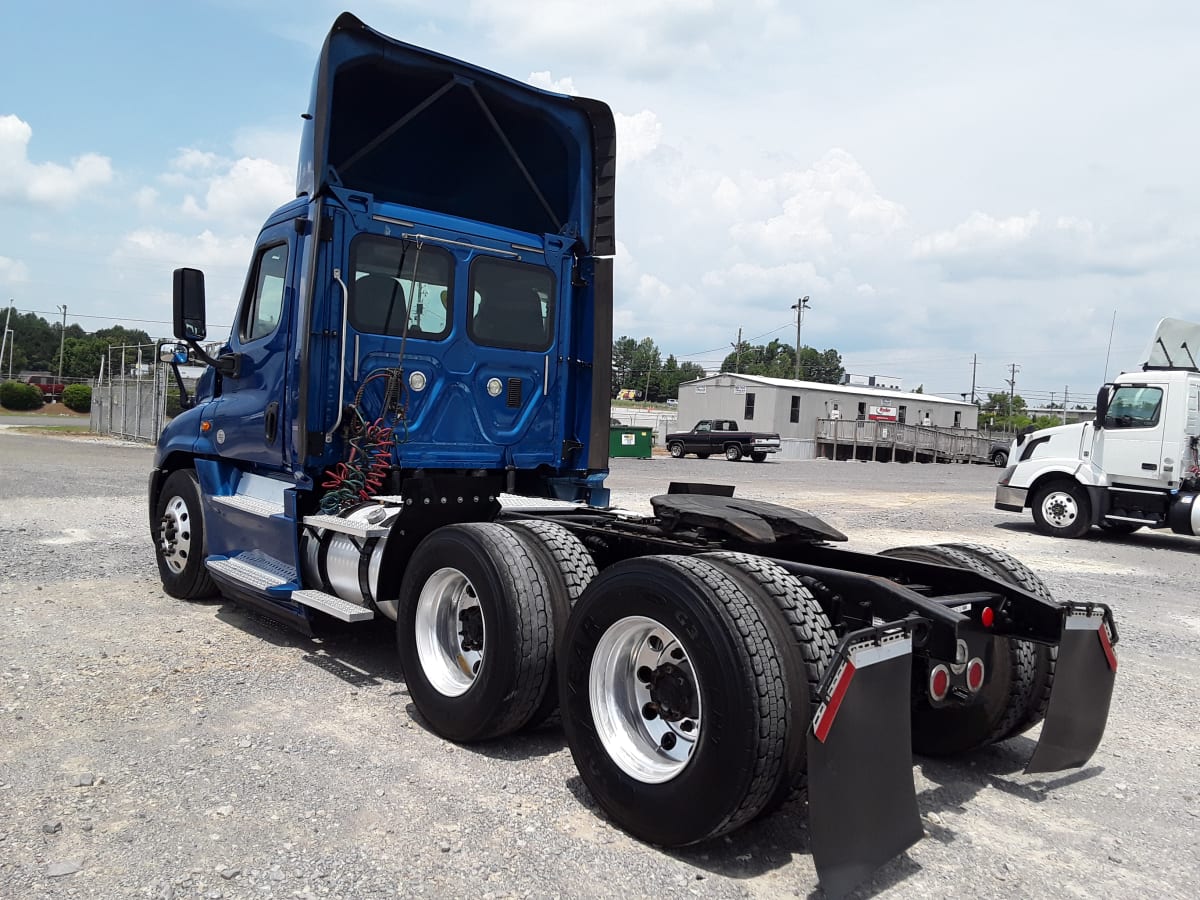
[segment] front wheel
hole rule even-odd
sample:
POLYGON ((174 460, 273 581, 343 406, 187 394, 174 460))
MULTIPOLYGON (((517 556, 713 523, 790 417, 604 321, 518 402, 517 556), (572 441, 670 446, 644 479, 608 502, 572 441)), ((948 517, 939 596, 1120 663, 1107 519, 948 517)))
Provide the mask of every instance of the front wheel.
POLYGON ((1089 531, 1091 520, 1091 504, 1085 489, 1075 481, 1057 480, 1044 485, 1037 490, 1033 498, 1032 511, 1035 523, 1043 534, 1067 538, 1079 538, 1089 531))
POLYGON ((684 457, 685 453, 682 443, 676 442, 672 442, 668 448, 671 456, 678 459, 684 457))
POLYGON ((217 590, 205 567, 205 531, 197 476, 192 469, 182 469, 171 473, 163 484, 155 509, 155 551, 163 587, 167 594, 177 598, 191 600, 215 595, 217 590))
POLYGON ((666 846, 682 846, 730 832, 762 811, 786 769, 788 717, 787 680, 781 661, 788 648, 780 646, 779 631, 733 578, 715 566, 695 558, 666 556, 629 559, 611 566, 592 582, 571 614, 560 664, 559 685, 564 731, 578 771, 597 802, 618 825, 642 840, 666 846))
POLYGON ((999 450, 993 454, 992 459, 993 465, 998 468, 1003 468, 1007 466, 1009 456, 1007 451, 999 450))
POLYGON ((735 444, 731 444, 725 447, 725 456, 727 460, 735 462, 740 461, 742 457, 741 447, 735 444))

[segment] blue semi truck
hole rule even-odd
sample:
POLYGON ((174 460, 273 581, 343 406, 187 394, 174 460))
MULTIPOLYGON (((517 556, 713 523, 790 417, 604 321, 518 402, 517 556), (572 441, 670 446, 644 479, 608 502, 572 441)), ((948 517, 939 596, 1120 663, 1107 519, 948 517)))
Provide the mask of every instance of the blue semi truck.
POLYGON ((149 485, 149 522, 165 591, 184 600, 220 594, 307 629, 321 618, 394 621, 400 662, 414 705, 436 733, 459 743, 493 739, 539 723, 557 709, 582 779, 613 822, 646 841, 675 847, 725 835, 805 789, 816 869, 826 892, 841 894, 922 836, 912 778, 912 753, 959 755, 1043 725, 1029 772, 1083 766, 1101 741, 1115 677, 1115 624, 1103 603, 1055 601, 1035 574, 1002 552, 971 544, 907 547, 872 555, 843 549, 844 534, 803 511, 738 498, 721 485, 673 483, 643 516, 612 509, 607 487, 616 142, 612 112, 600 101, 557 95, 381 35, 347 13, 337 19, 321 51, 302 135, 296 198, 271 215, 260 233, 228 342, 207 353, 203 273, 187 268, 174 272, 174 344, 163 347, 164 363, 200 359, 206 372, 160 437, 149 485))

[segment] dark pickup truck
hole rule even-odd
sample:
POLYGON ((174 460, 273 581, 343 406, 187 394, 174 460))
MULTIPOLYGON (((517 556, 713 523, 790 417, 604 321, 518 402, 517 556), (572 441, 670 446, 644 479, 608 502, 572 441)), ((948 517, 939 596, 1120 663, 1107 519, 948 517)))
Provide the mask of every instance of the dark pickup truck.
POLYGON ((764 462, 768 454, 779 452, 781 448, 780 434, 741 431, 738 421, 730 420, 701 420, 688 432, 669 433, 666 438, 667 449, 674 458, 681 458, 692 452, 703 460, 716 452, 722 454, 730 461, 737 461, 748 455, 754 462, 764 462))

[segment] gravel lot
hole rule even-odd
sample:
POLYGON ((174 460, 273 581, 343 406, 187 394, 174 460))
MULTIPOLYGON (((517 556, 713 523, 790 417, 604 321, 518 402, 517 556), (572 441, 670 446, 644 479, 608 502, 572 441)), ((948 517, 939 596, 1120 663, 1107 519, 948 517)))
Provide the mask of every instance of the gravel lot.
MULTIPOLYGON (((803 807, 794 804, 726 839, 671 854, 640 844, 606 823, 578 779, 558 726, 469 749, 446 744, 416 722, 385 624, 335 628, 311 640, 225 602, 181 603, 161 593, 148 536, 144 497, 151 449, 97 441, 21 435, 0 429, 0 897, 129 897, 654 896, 751 897, 804 896, 816 890, 803 807)), ((1121 631, 1120 668, 1107 737, 1085 770, 1049 776, 1019 774, 1034 743, 1025 736, 955 763, 916 760, 918 799, 928 837, 878 873, 862 895, 891 897, 1191 897, 1200 874, 1200 613, 1196 601, 1198 539, 1155 533, 1061 543, 1035 534, 1029 520, 991 509, 996 470, 988 467, 812 462, 755 464, 657 458, 613 461, 615 502, 638 508, 673 479, 735 482, 740 494, 799 506, 827 519, 862 549, 967 539, 1002 547, 1038 570, 1059 598, 1101 598, 1114 606, 1121 631)))

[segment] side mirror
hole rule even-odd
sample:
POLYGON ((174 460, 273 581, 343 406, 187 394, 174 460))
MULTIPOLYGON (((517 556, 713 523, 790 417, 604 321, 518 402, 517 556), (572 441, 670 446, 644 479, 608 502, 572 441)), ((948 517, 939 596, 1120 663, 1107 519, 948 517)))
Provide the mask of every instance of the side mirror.
POLYGON ((181 344, 173 344, 165 343, 160 345, 159 350, 159 357, 161 362, 168 364, 186 364, 188 357, 188 352, 186 347, 181 344))
POLYGON ((1114 386, 1110 383, 1105 383, 1100 389, 1097 396, 1096 405, 1096 413, 1094 425, 1097 430, 1103 429, 1109 406, 1112 390, 1114 386))
POLYGON ((206 339, 205 293, 203 272, 189 268, 175 269, 173 275, 173 315, 174 335, 176 339, 188 341, 200 341, 206 339))

